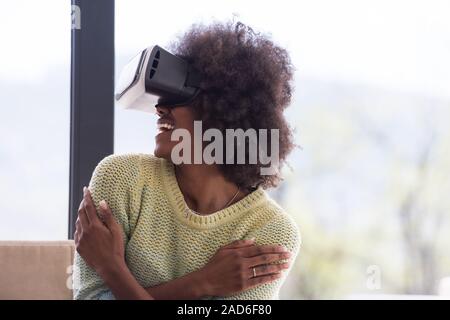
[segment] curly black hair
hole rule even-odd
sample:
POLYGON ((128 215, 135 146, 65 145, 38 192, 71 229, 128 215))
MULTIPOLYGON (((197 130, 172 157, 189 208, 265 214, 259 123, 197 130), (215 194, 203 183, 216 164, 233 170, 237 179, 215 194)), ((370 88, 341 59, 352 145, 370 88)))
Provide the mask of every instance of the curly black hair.
MULTIPOLYGON (((292 84, 294 69, 287 51, 274 43, 269 36, 257 32, 240 22, 229 22, 221 23, 217 22, 209 25, 195 24, 189 30, 170 45, 171 52, 187 60, 202 76, 202 93, 194 100, 193 105, 198 112, 204 130, 217 127, 225 136, 225 129, 279 129, 279 161, 276 173, 271 175, 261 175, 261 169, 264 165, 259 160, 254 164, 221 164, 220 169, 228 180, 237 184, 240 188, 251 189, 259 186, 266 188, 277 186, 281 179, 280 170, 287 156, 294 147, 292 131, 285 118, 283 112, 290 103, 293 89, 292 84)), ((246 141, 246 156, 248 156, 248 141, 246 141)))

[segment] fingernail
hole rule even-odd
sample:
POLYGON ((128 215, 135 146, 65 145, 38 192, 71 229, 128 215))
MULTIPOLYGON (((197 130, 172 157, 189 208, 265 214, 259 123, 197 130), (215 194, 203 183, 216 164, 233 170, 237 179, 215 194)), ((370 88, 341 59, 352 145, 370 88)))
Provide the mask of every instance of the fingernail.
POLYGON ((86 193, 86 189, 87 189, 85 185, 83 188, 83 193, 85 194, 86 193))
POLYGON ((253 237, 247 240, 254 242, 252 241, 255 241, 255 238, 253 237))
POLYGON ((107 209, 107 204, 105 200, 101 200, 100 203, 99 202, 101 208, 105 210, 107 209))

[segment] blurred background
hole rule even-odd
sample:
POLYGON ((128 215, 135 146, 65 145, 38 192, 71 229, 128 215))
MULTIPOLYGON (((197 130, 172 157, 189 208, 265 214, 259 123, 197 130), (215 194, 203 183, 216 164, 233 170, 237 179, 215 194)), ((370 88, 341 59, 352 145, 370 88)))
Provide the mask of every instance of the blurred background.
MULTIPOLYGON (((303 239, 299 257, 281 293, 283 299, 349 299, 414 297, 425 298, 450 293, 450 164, 450 61, 450 2, 445 0, 313 1, 160 1, 116 0, 116 74, 140 50, 152 44, 166 46, 193 23, 234 20, 241 21, 259 32, 270 34, 275 41, 289 51, 296 69, 294 99, 286 115, 296 131, 297 149, 291 154, 282 185, 271 193, 298 223, 303 239)), ((33 1, 15 0, 2 3, 0 14, 0 161, 0 240, 67 240, 69 177, 70 71, 71 1, 49 0, 33 1)), ((155 128, 155 116, 117 109, 115 116, 115 153, 141 152, 153 153, 155 128)))

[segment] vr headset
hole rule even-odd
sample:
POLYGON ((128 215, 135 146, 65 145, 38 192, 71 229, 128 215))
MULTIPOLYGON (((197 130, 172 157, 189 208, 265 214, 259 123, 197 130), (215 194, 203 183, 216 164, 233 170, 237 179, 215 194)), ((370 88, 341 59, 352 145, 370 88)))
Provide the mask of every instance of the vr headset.
POLYGON ((116 88, 115 98, 118 104, 126 109, 133 109, 142 111, 155 113, 157 105, 172 107, 183 105, 187 105, 194 100, 200 91, 200 75, 186 61, 181 58, 170 53, 159 46, 155 45, 147 48, 133 58, 123 69, 120 75, 116 88))

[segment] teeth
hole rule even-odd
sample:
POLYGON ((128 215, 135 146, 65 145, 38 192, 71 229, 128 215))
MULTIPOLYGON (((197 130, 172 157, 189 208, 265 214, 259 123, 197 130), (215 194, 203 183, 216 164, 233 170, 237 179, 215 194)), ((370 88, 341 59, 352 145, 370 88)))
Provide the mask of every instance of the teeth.
POLYGON ((174 129, 174 126, 170 124, 166 123, 161 123, 163 124, 158 124, 158 127, 159 129, 164 128, 170 130, 174 129))

